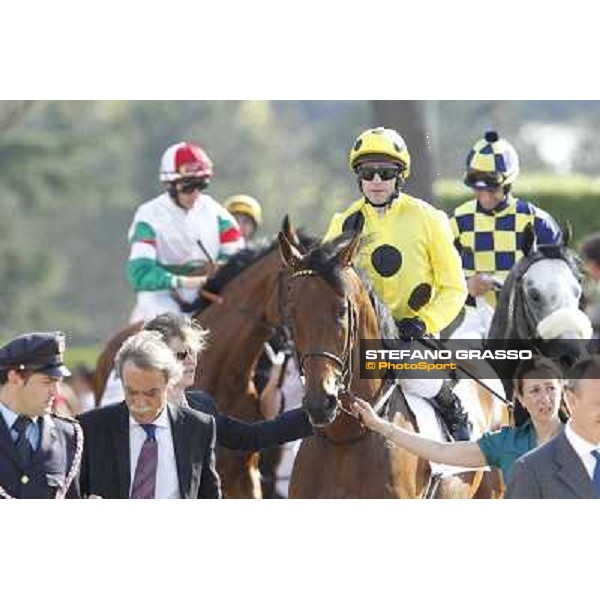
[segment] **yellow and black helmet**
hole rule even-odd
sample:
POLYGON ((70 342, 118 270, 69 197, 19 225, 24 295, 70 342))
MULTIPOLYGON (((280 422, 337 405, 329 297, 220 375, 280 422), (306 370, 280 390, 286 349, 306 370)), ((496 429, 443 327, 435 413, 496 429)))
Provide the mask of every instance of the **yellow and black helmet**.
POLYGON ((464 183, 469 187, 482 189, 513 184, 519 173, 519 157, 513 146, 507 141, 499 137, 497 131, 487 131, 483 138, 477 141, 467 156, 464 183))
POLYGON ((404 140, 397 131, 387 128, 379 127, 364 131, 356 140, 350 152, 349 159, 349 165, 352 170, 355 170, 356 166, 364 160, 382 158, 390 159, 399 164, 401 168, 400 175, 403 182, 410 176, 410 155, 406 144, 404 140))
POLYGON ((262 209, 260 203, 254 198, 248 195, 237 194, 229 197, 224 203, 224 207, 231 213, 245 214, 253 219, 258 227, 262 224, 262 209))

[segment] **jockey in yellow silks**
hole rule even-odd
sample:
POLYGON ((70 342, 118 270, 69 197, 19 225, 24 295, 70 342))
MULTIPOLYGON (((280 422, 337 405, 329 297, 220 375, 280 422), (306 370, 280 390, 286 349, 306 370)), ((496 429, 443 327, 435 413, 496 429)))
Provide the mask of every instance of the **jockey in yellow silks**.
MULTIPOLYGON (((344 231, 362 230, 363 241, 358 258, 358 265, 370 278, 375 290, 390 309, 397 323, 399 336, 407 340, 421 338, 425 333, 436 334, 449 325, 459 314, 467 297, 467 288, 459 256, 453 244, 453 238, 447 216, 426 202, 402 192, 401 187, 410 174, 410 156, 403 138, 394 130, 381 127, 363 132, 358 138, 350 151, 349 166, 356 173, 362 197, 344 211, 333 216, 324 240, 330 240, 344 231)), ((456 438, 468 438, 468 423, 458 398, 448 390, 444 390, 444 398, 436 397, 449 426, 456 438)), ((437 387, 433 395, 440 392, 440 381, 427 381, 437 387)))
POLYGON ((365 240, 360 252, 359 267, 367 273, 380 297, 390 309, 396 321, 400 322, 406 318, 417 318, 423 321, 428 333, 437 333, 451 323, 461 309, 466 297, 466 287, 459 257, 452 243, 452 235, 446 215, 420 199, 402 193, 383 215, 364 198, 356 201, 349 208, 333 217, 325 237, 330 240, 344 231, 344 224, 358 218, 364 219, 363 233, 365 240))

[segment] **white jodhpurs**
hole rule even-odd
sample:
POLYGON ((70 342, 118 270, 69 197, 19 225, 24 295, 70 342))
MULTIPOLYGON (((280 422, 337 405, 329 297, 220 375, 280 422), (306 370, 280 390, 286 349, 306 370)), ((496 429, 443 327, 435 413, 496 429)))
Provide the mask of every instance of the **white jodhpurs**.
MULTIPOLYGON (((137 295, 137 300, 135 308, 130 318, 130 324, 141 320, 146 321, 166 312, 182 313, 181 309, 179 305, 172 296, 170 290, 162 290, 154 292, 139 292, 137 295)), ((183 290, 179 289, 177 293, 187 302, 194 302, 198 296, 197 290, 183 290)))
POLYGON ((464 319, 458 328, 451 334, 450 339, 457 339, 482 340, 487 338, 494 313, 494 309, 485 300, 478 298, 476 307, 466 306, 464 319))

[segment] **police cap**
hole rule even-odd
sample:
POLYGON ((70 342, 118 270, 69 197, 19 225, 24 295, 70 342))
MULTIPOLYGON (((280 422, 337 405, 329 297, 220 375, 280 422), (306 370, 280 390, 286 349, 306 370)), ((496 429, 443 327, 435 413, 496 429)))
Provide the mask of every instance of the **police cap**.
POLYGON ((0 370, 6 371, 10 369, 35 371, 44 373, 54 377, 70 376, 70 372, 64 365, 65 337, 62 332, 35 332, 22 335, 10 341, 0 349, 0 370))

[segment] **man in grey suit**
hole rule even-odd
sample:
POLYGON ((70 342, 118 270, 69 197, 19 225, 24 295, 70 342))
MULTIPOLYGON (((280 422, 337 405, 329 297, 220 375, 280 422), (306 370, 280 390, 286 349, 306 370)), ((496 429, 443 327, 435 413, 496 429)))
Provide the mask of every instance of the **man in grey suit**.
POLYGON ((567 393, 567 401, 572 415, 563 432, 546 444, 526 454, 517 461, 504 498, 515 499, 544 498, 559 499, 600 499, 600 356, 595 356, 581 361, 574 366, 571 375, 571 383, 567 393))

